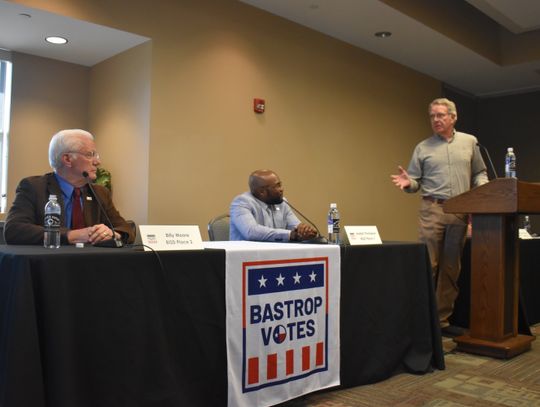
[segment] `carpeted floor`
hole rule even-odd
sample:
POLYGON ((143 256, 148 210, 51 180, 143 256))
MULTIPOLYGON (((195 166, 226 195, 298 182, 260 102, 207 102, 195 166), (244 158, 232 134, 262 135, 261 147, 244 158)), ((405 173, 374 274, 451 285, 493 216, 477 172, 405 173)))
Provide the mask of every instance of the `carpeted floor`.
MULTIPOLYGON (((442 338, 445 351, 446 370, 433 372, 425 375, 400 374, 380 383, 341 390, 327 391, 309 395, 281 404, 280 407, 356 407, 360 406, 395 407, 495 407, 500 406, 523 407, 540 407, 540 339, 532 342, 532 350, 508 360, 503 360, 454 352, 455 343, 450 339, 442 338)), ((540 336, 540 323, 531 329, 537 338, 540 336)))

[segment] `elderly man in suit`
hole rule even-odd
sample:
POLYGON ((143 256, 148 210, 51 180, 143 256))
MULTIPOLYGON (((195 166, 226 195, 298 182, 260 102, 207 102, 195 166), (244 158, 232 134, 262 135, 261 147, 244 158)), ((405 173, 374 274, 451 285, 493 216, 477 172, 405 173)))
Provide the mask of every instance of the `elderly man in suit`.
POLYGON ((61 130, 51 138, 49 149, 49 161, 54 172, 39 176, 34 176, 23 179, 18 185, 15 198, 6 218, 4 232, 5 239, 8 244, 42 244, 44 233, 44 208, 50 195, 56 195, 62 208, 61 231, 61 244, 85 243, 96 244, 114 238, 133 243, 135 232, 119 213, 113 204, 110 191, 106 188, 96 184, 93 188, 94 192, 87 187, 87 182, 96 180, 96 172, 100 162, 93 137, 89 132, 79 129, 61 130), (99 207, 97 199, 102 203, 106 216, 99 207), (108 215, 112 226, 107 219, 108 215))

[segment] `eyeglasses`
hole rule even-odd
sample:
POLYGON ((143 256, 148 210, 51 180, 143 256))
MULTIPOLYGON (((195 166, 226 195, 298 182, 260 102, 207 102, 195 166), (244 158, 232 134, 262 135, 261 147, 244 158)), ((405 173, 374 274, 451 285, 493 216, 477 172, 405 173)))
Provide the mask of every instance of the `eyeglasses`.
POLYGON ((67 153, 83 155, 86 158, 90 160, 93 159, 99 160, 100 158, 100 156, 98 152, 96 151, 83 152, 75 151, 70 151, 67 153))
POLYGON ((430 120, 441 119, 443 119, 449 115, 448 113, 438 113, 436 114, 430 114, 430 120))

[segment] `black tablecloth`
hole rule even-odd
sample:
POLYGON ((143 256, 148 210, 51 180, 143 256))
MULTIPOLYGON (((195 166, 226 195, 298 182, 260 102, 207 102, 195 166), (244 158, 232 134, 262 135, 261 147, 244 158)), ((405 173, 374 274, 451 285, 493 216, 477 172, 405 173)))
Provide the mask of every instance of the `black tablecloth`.
POLYGON ((342 248, 341 303, 341 384, 346 387, 379 381, 388 377, 397 370, 403 369, 417 373, 430 371, 431 366, 444 370, 444 361, 435 300, 427 250, 424 245, 413 243, 386 243, 378 246, 350 246, 342 248))
MULTIPOLYGON (((155 254, 131 249, 112 249, 63 247, 55 251, 38 247, 0 246, 0 406, 56 407, 219 406, 226 405, 227 397, 225 322, 225 252, 221 250, 159 252, 163 270, 155 254)), ((445 367, 444 363, 426 252, 423 244, 390 244, 342 248, 341 356, 341 379, 344 387, 379 381, 402 369, 419 373, 445 367)))
POLYGON ((170 406, 222 405, 226 395, 224 251, 218 250, 176 252, 161 252, 160 256, 167 274, 161 272, 158 260, 152 253, 138 252, 128 249, 62 248, 57 251, 40 248, 8 246, 0 249, 0 313, 1 317, 0 350, 0 380, 3 384, 0 405, 37 407, 170 406))

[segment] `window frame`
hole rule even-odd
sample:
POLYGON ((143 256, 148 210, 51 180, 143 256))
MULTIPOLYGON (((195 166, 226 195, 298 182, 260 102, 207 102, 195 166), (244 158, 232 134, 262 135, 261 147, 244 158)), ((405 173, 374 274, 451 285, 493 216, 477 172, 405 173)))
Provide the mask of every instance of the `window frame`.
POLYGON ((10 118, 11 110, 12 83, 13 69, 11 57, 11 52, 0 49, 0 213, 5 213, 7 206, 8 161, 9 151, 10 118))

